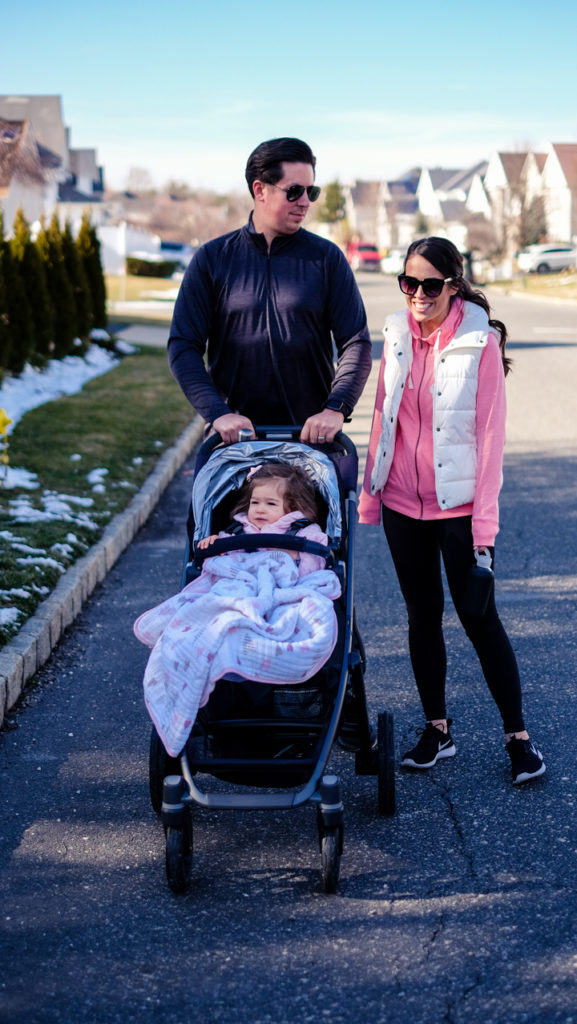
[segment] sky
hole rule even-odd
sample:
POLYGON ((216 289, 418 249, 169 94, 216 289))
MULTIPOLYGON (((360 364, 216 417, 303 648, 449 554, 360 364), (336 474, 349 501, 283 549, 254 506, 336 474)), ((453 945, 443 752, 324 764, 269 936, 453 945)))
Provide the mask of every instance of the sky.
POLYGON ((189 0, 180 4, 142 0, 137 5, 108 0, 89 5, 67 0, 31 0, 3 5, 0 40, 0 94, 60 95, 73 148, 95 148, 109 188, 125 188, 132 167, 146 170, 157 187, 172 179, 217 191, 244 190, 244 169, 249 152, 264 139, 288 135, 306 139, 317 156, 317 180, 394 179, 413 166, 464 168, 487 158, 496 150, 543 149, 548 142, 577 142, 577 2, 560 0, 548 5, 541 0, 487 0, 483 3, 370 0, 273 0, 255 5, 229 0, 189 0))

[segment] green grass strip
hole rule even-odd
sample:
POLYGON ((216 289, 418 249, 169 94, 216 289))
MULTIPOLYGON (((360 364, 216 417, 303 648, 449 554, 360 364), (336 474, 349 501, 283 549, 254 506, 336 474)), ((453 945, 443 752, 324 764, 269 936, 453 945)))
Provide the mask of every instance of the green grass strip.
POLYGON ((35 490, 22 489, 0 490, 0 646, 12 638, 56 584, 63 572, 97 542, 112 517, 124 509, 153 469, 162 453, 173 444, 195 415, 168 370, 165 349, 145 348, 123 359, 116 368, 88 382, 80 392, 53 401, 25 414, 9 439, 9 464, 36 474, 39 485, 35 490), (87 477, 96 470, 108 470, 91 480, 87 477))

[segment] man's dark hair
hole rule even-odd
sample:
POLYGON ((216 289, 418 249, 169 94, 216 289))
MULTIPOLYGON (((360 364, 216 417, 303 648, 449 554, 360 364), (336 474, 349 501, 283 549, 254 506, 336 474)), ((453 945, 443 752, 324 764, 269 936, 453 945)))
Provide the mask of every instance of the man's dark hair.
POLYGON ((304 142, 295 138, 278 138, 261 143, 249 156, 246 167, 245 175, 250 193, 254 198, 253 183, 257 179, 270 184, 276 184, 283 176, 282 164, 286 162, 311 164, 314 172, 316 165, 316 159, 310 147, 304 142))

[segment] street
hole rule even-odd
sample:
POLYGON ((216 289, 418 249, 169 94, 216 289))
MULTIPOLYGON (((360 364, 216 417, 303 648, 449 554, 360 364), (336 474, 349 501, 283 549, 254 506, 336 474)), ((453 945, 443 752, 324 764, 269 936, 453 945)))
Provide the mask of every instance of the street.
MULTIPOLYGON (((163 831, 148 799, 148 721, 140 686, 148 652, 131 634, 135 616, 178 589, 193 460, 181 469, 143 530, 97 590, 29 690, 11 729, 0 733, 0 811, 3 824, 0 842, 0 1020, 16 1024, 103 1024, 213 1022, 260 1024, 319 1021, 389 1024, 570 1024, 577 1021, 577 771, 575 750, 577 610, 577 515, 575 384, 577 377, 577 308, 487 291, 496 316, 509 326, 513 372, 508 378, 508 439, 496 561, 497 602, 519 660, 528 729, 544 752, 548 774, 528 787, 513 787, 498 716, 471 647, 447 602, 448 690, 457 756, 420 775, 397 771, 397 812, 393 818, 378 817, 376 779, 354 775, 354 758, 336 749, 331 766, 342 781, 346 831, 339 894, 323 894, 314 810, 248 812, 195 810, 192 885, 189 894, 176 898, 165 884, 163 831)), ((380 527, 357 528, 356 610, 367 653, 367 686, 371 717, 384 708, 394 714, 397 753, 413 744, 421 716, 407 652, 405 612, 380 527)), ((384 316, 404 305, 395 280, 359 274, 374 344, 374 371, 349 433, 364 456, 384 316)))

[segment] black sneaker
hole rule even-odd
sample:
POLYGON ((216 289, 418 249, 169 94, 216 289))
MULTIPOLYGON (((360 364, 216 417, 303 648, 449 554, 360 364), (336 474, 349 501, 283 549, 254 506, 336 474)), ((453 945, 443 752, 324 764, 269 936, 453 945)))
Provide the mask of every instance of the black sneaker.
POLYGON ((547 770, 541 753, 530 740, 520 739, 513 737, 507 743, 505 748, 511 760, 513 784, 517 785, 538 777, 547 770))
POLYGON ((427 722, 424 729, 420 730, 421 736, 416 746, 402 756, 401 765, 409 768, 426 769, 433 767, 439 759, 455 756, 456 749, 450 734, 449 727, 452 723, 452 719, 447 719, 447 733, 427 722))

